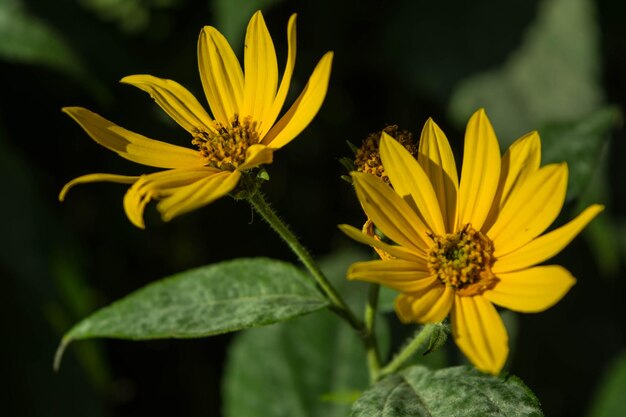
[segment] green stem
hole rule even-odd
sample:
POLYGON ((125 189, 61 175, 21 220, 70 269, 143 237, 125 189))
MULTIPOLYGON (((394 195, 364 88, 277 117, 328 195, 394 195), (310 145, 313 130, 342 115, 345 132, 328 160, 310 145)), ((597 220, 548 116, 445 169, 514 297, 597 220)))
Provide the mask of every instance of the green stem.
POLYGON ((412 355, 426 343, 429 341, 433 333, 440 324, 438 323, 431 323, 423 326, 421 330, 418 331, 413 339, 407 344, 396 355, 380 372, 380 377, 386 376, 396 372, 412 355))
POLYGON ((378 380, 380 371, 380 357, 378 345, 375 333, 375 323, 377 311, 380 285, 376 284, 370 284, 368 302, 365 308, 365 334, 363 338, 365 346, 370 379, 370 383, 372 384, 378 380))
POLYGON ((364 325, 356 317, 339 294, 321 271, 306 248, 301 244, 297 238, 289 228, 275 212, 267 202, 259 190, 248 195, 247 199, 254 208, 274 230, 287 244, 290 248, 298 257, 311 274, 322 293, 326 295, 331 304, 331 309, 344 319, 357 331, 363 339, 364 325))

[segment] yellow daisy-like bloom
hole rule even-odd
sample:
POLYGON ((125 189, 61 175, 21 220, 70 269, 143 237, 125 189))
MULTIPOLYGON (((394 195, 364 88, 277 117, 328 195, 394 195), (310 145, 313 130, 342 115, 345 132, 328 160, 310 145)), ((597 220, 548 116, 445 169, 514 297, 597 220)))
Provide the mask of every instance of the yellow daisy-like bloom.
POLYGON ((395 243, 387 244, 347 224, 339 227, 351 238, 379 249, 389 255, 381 260, 355 263, 349 268, 348 278, 378 283, 400 291, 395 303, 396 313, 403 322, 432 323, 442 321, 450 312, 453 337, 459 347, 478 369, 493 374, 500 372, 508 356, 508 335, 494 304, 518 312, 541 312, 558 302, 576 281, 565 268, 556 265, 534 266, 558 254, 604 207, 593 204, 567 224, 542 235, 559 214, 565 199, 568 171, 565 163, 540 166, 541 153, 539 134, 533 132, 521 137, 501 156, 498 141, 483 109, 472 116, 467 125, 461 178, 459 182, 454 158, 446 136, 431 119, 426 122, 420 140, 417 159, 389 135, 383 134, 380 145, 380 158, 393 188, 369 173, 352 173, 357 196, 366 214, 383 233, 395 243))
POLYGON ((65 185, 58 198, 62 201, 71 187, 78 184, 100 181, 133 184, 124 197, 124 207, 129 220, 139 228, 144 228, 143 211, 150 200, 159 200, 157 207, 165 221, 208 204, 234 190, 245 171, 273 161, 273 152, 289 143, 310 123, 320 108, 326 95, 333 55, 330 51, 321 58, 302 92, 288 111, 276 122, 288 92, 296 59, 296 14, 292 15, 287 26, 288 46, 287 61, 280 85, 278 85, 278 66, 274 46, 261 12, 257 11, 251 18, 246 33, 243 71, 232 49, 223 35, 211 26, 204 27, 200 33, 198 44, 198 58, 201 81, 213 118, 205 110, 192 94, 177 82, 148 75, 134 75, 123 78, 121 82, 135 86, 148 93, 165 112, 191 134, 195 149, 178 146, 151 139, 123 128, 84 108, 70 107, 62 109, 79 124, 93 140, 123 157, 137 163, 167 170, 140 176, 128 176, 109 174, 90 174, 76 178, 65 185))

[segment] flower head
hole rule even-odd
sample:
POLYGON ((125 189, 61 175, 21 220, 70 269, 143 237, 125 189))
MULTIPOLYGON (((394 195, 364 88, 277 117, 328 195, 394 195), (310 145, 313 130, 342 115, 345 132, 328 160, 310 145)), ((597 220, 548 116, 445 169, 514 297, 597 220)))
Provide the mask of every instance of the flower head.
POLYGON ((140 176, 126 176, 110 174, 90 174, 76 178, 65 185, 59 197, 62 201, 69 189, 77 184, 104 181, 132 184, 124 199, 124 207, 130 222, 139 227, 144 228, 143 211, 150 200, 159 200, 157 207, 165 221, 210 203, 235 189, 245 171, 273 161, 273 152, 289 143, 311 122, 321 106, 326 94, 333 56, 332 52, 326 53, 318 63, 303 91, 288 111, 277 121, 289 89, 296 58, 296 14, 292 15, 288 24, 288 53, 284 73, 279 86, 276 52, 262 15, 258 10, 252 17, 247 27, 243 70, 230 46, 222 34, 210 26, 204 27, 200 33, 198 44, 198 59, 201 82, 213 117, 209 115, 192 94, 177 82, 148 75, 134 75, 123 78, 121 82, 135 86, 148 93, 164 111, 191 135, 192 148, 182 147, 151 139, 123 128, 84 108, 70 107, 62 109, 79 124, 93 140, 123 157, 137 163, 167 170, 140 176))
POLYGON ((382 260, 354 263, 349 269, 347 278, 379 283, 400 291, 395 303, 396 313, 403 322, 428 323, 441 321, 450 313, 453 337, 459 347, 474 365, 482 371, 497 374, 502 369, 508 355, 508 335, 494 305, 520 312, 541 312, 558 302, 576 281, 565 268, 555 265, 535 266, 560 252, 604 207, 593 204, 567 224, 542 235, 557 217, 564 203, 568 172, 565 163, 540 166, 541 151, 539 134, 533 132, 521 137, 501 156, 498 141, 483 109, 472 116, 467 125, 461 178, 459 182, 454 158, 446 136, 431 119, 426 122, 420 140, 417 159, 390 136, 384 133, 380 143, 380 157, 391 186, 369 173, 353 173, 352 177, 359 200, 369 219, 393 242, 389 244, 346 224, 339 227, 356 241, 373 246, 385 255, 382 260))

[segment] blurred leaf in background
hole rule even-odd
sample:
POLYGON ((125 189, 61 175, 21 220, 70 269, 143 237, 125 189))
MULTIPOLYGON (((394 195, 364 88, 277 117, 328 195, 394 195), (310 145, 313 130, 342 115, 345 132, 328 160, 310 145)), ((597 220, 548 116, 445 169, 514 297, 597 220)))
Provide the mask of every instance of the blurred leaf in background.
POLYGON ((604 106, 593 112, 572 122, 550 123, 540 129, 542 149, 542 164, 554 163, 564 161, 568 163, 569 172, 567 197, 566 201, 570 202, 580 197, 583 192, 587 189, 593 176, 601 162, 602 151, 606 150, 610 138, 610 134, 621 118, 621 113, 619 109, 613 106, 604 106))
POLYGON ((587 417, 622 417, 626 415, 626 403, 624 400, 624 393, 626 393, 626 352, 623 352, 611 361, 610 365, 606 368, 604 376, 599 385, 587 417))
POLYGON ((11 62, 44 66, 61 72, 78 80, 82 86, 96 96, 102 99, 108 99, 106 91, 98 81, 89 72, 80 58, 67 43, 62 34, 49 25, 43 20, 30 14, 26 8, 22 0, 0 0, 0 59, 11 62))
POLYGON ((87 9, 91 10, 97 14, 103 20, 116 22, 122 31, 132 34, 145 30, 150 23, 150 15, 153 10, 165 10, 170 9, 179 4, 183 0, 79 0, 80 4, 87 9))
POLYGON ((602 65, 599 46, 599 31, 596 19, 595 3, 590 0, 543 0, 540 4, 536 20, 527 30, 524 41, 502 67, 469 77, 457 86, 449 104, 450 118, 461 127, 476 108, 485 107, 497 133, 502 147, 508 147, 516 138, 547 123, 560 122, 569 122, 588 115, 602 105, 604 99, 600 81, 602 65))
MULTIPOLYGON (((74 262, 71 250, 55 253, 54 247, 59 248, 59 222, 50 214, 48 202, 43 200, 37 180, 40 176, 39 170, 29 164, 28 160, 8 143, 0 124, 0 185, 7 197, 0 206, 0 218, 4 219, 0 238, 0 268, 4 290, 0 292, 0 319, 2 326, 10 336, 0 346, 0 353, 11 360, 2 361, 2 374, 9 383, 11 396, 3 403, 3 411, 11 415, 29 416, 33 415, 100 416, 103 410, 96 391, 106 389, 109 378, 104 359, 94 344, 88 345, 79 351, 80 369, 73 360, 63 376, 51 372, 51 354, 60 334, 56 325, 67 326, 66 318, 69 323, 92 306, 89 298, 75 298, 71 291, 64 291, 55 286, 51 265, 57 262, 74 262), (50 314, 52 308, 57 314, 50 314)), ((83 276, 59 273, 57 284, 84 287, 83 276)), ((71 240, 66 236, 66 244, 71 240)))

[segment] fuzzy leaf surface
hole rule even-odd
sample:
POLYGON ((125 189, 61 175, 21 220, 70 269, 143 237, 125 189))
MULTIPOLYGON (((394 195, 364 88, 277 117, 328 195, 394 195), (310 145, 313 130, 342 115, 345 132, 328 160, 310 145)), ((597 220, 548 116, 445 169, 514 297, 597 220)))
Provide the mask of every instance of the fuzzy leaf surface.
POLYGON ((288 263, 265 258, 243 258, 223 262, 183 272, 148 285, 97 311, 77 324, 64 336, 61 349, 73 340, 103 337, 138 340, 166 338, 189 338, 209 336, 279 322, 326 307, 328 302, 306 280, 305 273, 288 263))
POLYGON ((448 368, 434 371, 422 366, 414 366, 381 381, 366 391, 353 406, 350 417, 476 417, 538 417, 543 416, 537 397, 515 375, 504 378, 486 375, 464 366, 448 368))

